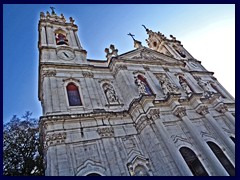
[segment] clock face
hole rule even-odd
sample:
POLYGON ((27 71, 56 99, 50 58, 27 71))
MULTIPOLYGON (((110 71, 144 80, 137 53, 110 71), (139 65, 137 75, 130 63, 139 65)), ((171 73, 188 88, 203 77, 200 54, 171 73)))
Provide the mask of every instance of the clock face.
POLYGON ((57 53, 58 57, 64 60, 71 60, 75 58, 75 54, 71 51, 67 50, 59 50, 57 53))

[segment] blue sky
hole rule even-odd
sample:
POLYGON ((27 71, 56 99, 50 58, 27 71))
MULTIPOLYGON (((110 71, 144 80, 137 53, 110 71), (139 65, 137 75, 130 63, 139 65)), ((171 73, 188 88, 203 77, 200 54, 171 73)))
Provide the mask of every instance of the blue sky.
POLYGON ((14 114, 21 115, 28 110, 32 112, 34 117, 41 116, 41 106, 37 96, 38 76, 38 47, 37 49, 38 33, 37 28, 40 12, 50 11, 50 6, 54 6, 58 15, 63 13, 66 19, 72 16, 79 28, 78 34, 83 48, 88 51, 87 58, 104 60, 105 56, 104 49, 113 43, 120 54, 134 49, 132 39, 126 35, 130 32, 135 35, 136 39, 141 41, 144 46, 147 46, 145 40, 148 36, 141 25, 143 24, 154 31, 159 31, 169 37, 170 33, 178 38, 182 43, 184 47, 210 71, 215 72, 215 76, 224 87, 235 97, 235 5, 187 5, 147 4, 105 5, 107 4, 93 5, 82 4, 77 5, 43 4, 39 5, 35 4, 31 5, 22 4, 16 5, 3 5, 3 110, 3 118, 5 122, 11 118, 14 114))

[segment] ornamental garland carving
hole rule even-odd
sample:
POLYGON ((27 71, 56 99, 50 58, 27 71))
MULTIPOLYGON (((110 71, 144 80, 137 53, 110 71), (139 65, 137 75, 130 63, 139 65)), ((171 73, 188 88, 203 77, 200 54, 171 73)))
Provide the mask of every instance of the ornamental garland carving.
POLYGON ((149 66, 143 66, 144 70, 149 71, 150 70, 149 66))
POLYGON ((116 67, 120 70, 127 70, 127 66, 125 65, 119 65, 116 67))
POLYGON ((114 77, 115 77, 120 70, 127 70, 127 66, 125 65, 117 65, 115 68, 113 73, 114 77))
POLYGON ((43 71, 43 77, 49 77, 56 76, 56 70, 45 70, 47 71, 43 71))
POLYGON ((95 75, 91 72, 82 72, 83 76, 83 77, 88 78, 93 78, 94 76, 95 75))
POLYGON ((47 134, 45 138, 45 144, 47 147, 52 145, 65 143, 66 136, 66 132, 59 132, 61 133, 57 133, 47 134))
POLYGON ((114 128, 112 127, 107 127, 103 128, 98 128, 97 130, 98 134, 102 137, 114 137, 114 128))

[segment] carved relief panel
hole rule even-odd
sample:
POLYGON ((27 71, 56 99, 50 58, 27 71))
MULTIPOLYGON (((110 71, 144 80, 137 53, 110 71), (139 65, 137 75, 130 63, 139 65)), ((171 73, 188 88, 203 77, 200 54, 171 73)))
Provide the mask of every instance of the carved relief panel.
POLYGON ((159 82, 164 95, 167 96, 170 94, 180 94, 178 86, 172 81, 170 79, 167 75, 162 73, 157 73, 159 74, 155 74, 155 75, 159 82))

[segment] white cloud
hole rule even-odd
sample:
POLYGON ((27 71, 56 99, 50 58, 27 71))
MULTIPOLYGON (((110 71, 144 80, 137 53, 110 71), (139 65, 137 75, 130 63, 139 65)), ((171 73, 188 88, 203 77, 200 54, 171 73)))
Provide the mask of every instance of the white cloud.
POLYGON ((197 59, 201 61, 203 66, 209 71, 213 71, 215 73, 214 75, 218 80, 231 95, 235 98, 235 27, 234 22, 229 21, 222 21, 213 23, 197 31, 187 34, 182 39, 183 44, 186 49, 197 59))

